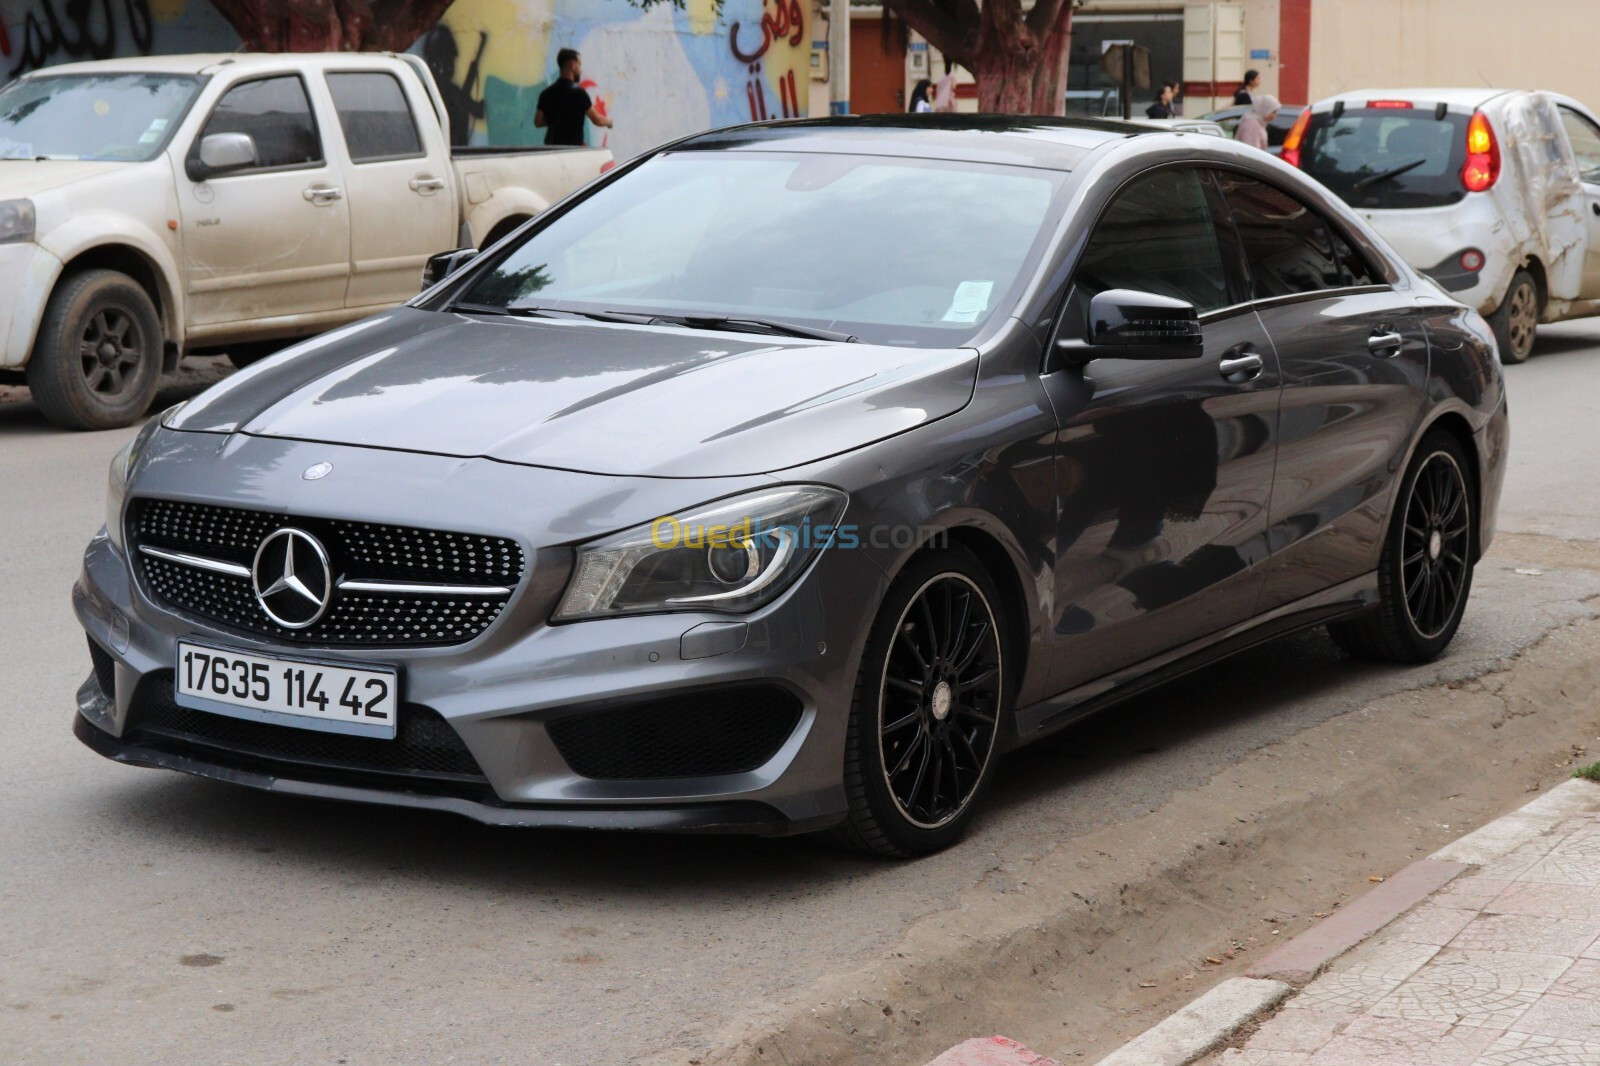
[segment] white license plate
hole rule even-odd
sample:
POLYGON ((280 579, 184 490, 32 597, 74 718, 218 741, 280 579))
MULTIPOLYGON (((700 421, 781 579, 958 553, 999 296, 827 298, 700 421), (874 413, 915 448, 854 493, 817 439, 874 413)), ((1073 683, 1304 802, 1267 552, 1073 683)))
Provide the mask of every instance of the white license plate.
POLYGON ((398 699, 397 671, 391 668, 366 668, 256 654, 180 641, 177 650, 175 701, 181 706, 244 719, 318 730, 392 739, 396 734, 398 699))

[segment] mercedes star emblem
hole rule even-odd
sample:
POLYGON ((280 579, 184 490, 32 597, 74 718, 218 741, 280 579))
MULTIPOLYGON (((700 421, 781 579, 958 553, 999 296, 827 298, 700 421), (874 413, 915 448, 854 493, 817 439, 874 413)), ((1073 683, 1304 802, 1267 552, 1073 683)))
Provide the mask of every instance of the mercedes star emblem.
POLYGON ((309 467, 303 472, 302 477, 305 480, 318 480, 328 475, 333 470, 333 465, 329 462, 323 461, 315 464, 309 467))
POLYGON ((277 530, 262 541, 256 553, 251 573, 256 599, 271 620, 288 629, 303 629, 315 623, 327 609, 333 588, 333 578, 328 557, 321 543, 309 533, 296 528, 286 527, 277 530))

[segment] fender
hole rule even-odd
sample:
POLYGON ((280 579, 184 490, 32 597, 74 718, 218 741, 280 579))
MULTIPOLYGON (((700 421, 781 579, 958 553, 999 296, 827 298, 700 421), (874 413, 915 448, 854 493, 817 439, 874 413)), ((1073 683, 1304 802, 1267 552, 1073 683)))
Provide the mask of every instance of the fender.
MULTIPOLYGON (((46 301, 62 273, 71 269, 73 262, 87 253, 115 249, 130 251, 146 264, 155 286, 155 301, 169 342, 181 349, 185 335, 185 310, 181 277, 172 251, 165 240, 153 231, 123 215, 97 211, 75 216, 42 236, 38 243, 60 263, 32 314, 31 331, 36 331, 46 301)), ((31 349, 31 333, 27 345, 31 349)))
POLYGON ((482 203, 470 206, 465 222, 470 232, 473 246, 482 247, 484 240, 500 223, 509 218, 520 216, 534 217, 540 214, 549 206, 548 202, 529 189, 516 187, 498 189, 490 198, 482 203))

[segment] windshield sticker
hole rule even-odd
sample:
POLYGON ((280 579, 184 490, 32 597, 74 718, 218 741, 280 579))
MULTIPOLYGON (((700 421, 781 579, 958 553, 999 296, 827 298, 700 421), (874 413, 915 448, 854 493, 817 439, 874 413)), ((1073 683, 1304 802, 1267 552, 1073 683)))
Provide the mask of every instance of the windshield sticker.
POLYGON ((164 118, 156 118, 150 123, 149 130, 152 132, 160 132, 165 130, 169 123, 169 120, 164 118))
POLYGON ((142 134, 139 138, 139 144, 150 144, 160 139, 162 131, 151 129, 142 134))
POLYGON ((957 288, 949 308, 943 317, 943 322, 971 324, 987 309, 994 282, 986 280, 968 280, 962 282, 957 288))
POLYGON ((0 159, 33 159, 35 154, 32 143, 16 142, 0 137, 0 159))
POLYGON ((103 117, 108 115, 111 109, 110 105, 107 101, 103 100, 96 100, 93 105, 93 110, 96 115, 103 117))

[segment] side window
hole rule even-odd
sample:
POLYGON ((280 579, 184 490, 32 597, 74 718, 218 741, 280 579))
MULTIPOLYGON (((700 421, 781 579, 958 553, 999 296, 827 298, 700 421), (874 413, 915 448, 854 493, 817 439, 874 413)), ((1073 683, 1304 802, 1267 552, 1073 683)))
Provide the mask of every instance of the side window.
POLYGON ((322 164, 323 153, 304 86, 296 75, 268 78, 242 83, 229 90, 218 103, 202 132, 202 137, 218 133, 247 133, 254 141, 257 163, 239 173, 275 168, 322 164))
POLYGON ((1600 183, 1600 130, 1588 118, 1562 106, 1560 113, 1562 123, 1572 147, 1581 179, 1589 183, 1600 183))
POLYGON ((1232 172, 1218 172, 1218 180, 1232 212, 1250 273, 1252 299, 1260 299, 1313 292, 1350 285, 1340 264, 1330 230, 1316 212, 1287 193, 1255 179, 1232 172))
POLYGON ((1119 193, 1094 229, 1073 277, 1079 301, 1084 303, 1096 293, 1115 288, 1133 289, 1189 301, 1202 313, 1225 306, 1229 301, 1221 252, 1201 179, 1196 171, 1169 168, 1137 179, 1119 193))
POLYGON ((328 73, 326 80, 332 96, 350 158, 355 164, 423 155, 422 144, 407 101, 399 83, 391 74, 381 72, 328 73))
POLYGON ((1385 279, 1377 271, 1373 269, 1365 256, 1334 228, 1329 226, 1335 258, 1339 265, 1343 285, 1352 287, 1385 284, 1385 279))

